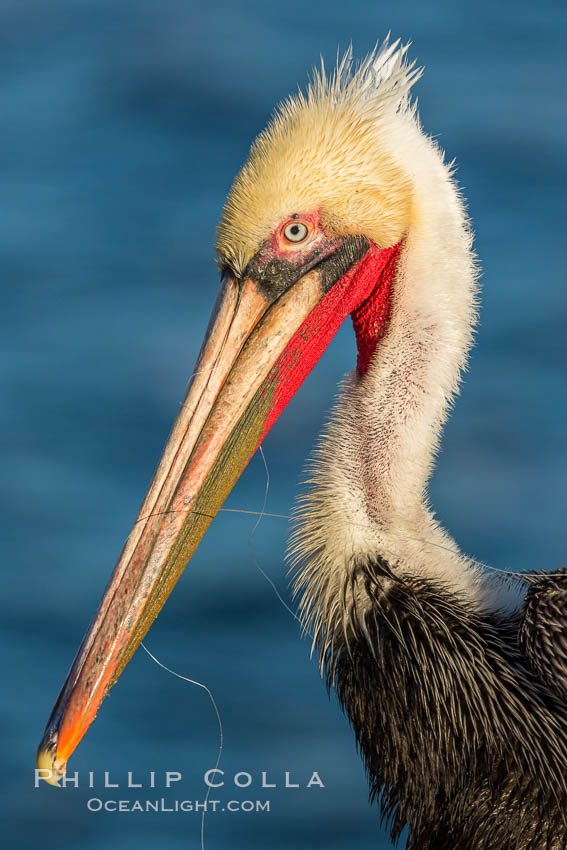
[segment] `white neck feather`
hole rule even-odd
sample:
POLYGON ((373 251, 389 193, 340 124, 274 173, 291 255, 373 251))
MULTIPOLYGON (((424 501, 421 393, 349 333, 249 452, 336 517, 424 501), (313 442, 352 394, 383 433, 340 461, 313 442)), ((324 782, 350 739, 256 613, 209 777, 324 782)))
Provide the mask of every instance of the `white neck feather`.
POLYGON ((301 565, 296 585, 304 591, 304 608, 308 610, 334 595, 355 559, 381 554, 393 569, 433 578, 480 609, 502 607, 479 572, 459 551, 455 542, 437 523, 428 507, 426 492, 441 429, 464 367, 475 321, 476 270, 471 246, 472 238, 455 184, 440 152, 414 122, 400 121, 398 139, 392 127, 392 143, 406 162, 412 162, 415 201, 412 221, 400 258, 392 292, 392 310, 387 332, 380 342, 366 377, 348 376, 330 422, 316 452, 307 495, 302 498, 290 552, 301 565))

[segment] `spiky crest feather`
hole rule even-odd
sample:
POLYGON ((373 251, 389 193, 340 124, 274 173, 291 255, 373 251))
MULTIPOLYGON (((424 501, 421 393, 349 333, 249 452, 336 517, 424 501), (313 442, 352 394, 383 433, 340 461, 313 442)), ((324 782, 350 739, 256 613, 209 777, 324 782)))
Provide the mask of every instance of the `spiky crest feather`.
POLYGON ((319 209, 323 223, 331 234, 365 234, 381 247, 394 245, 408 228, 411 212, 411 183, 395 151, 388 142, 388 123, 397 119, 415 123, 416 115, 409 99, 409 91, 422 72, 406 59, 407 48, 398 41, 390 45, 385 41, 356 68, 350 47, 329 76, 323 64, 314 74, 305 95, 301 91, 280 104, 269 124, 252 146, 248 160, 235 180, 226 202, 218 229, 216 249, 220 264, 230 266, 241 275, 248 262, 277 224, 287 215, 319 209))

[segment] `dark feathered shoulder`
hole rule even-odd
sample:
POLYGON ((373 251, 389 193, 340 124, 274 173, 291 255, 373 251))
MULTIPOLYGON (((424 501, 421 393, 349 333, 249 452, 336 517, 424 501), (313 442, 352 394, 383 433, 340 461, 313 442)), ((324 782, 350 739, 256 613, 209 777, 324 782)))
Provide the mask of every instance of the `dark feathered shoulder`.
MULTIPOLYGON (((489 617, 432 580, 403 572, 379 556, 353 564, 341 600, 325 622, 326 633, 320 636, 323 668, 353 726, 368 773, 372 796, 378 797, 394 841, 409 826, 407 850, 564 850, 567 846, 567 711, 538 675, 532 673, 517 642, 521 616, 489 617)), ((564 680, 565 668, 554 656, 563 637, 558 626, 567 611, 567 577, 562 572, 533 583, 527 605, 523 639, 538 664, 557 683, 564 680)), ((564 643, 559 657, 565 659, 564 643)))
POLYGON ((526 595, 523 618, 519 634, 520 647, 532 672, 554 691, 561 699, 567 701, 567 569, 562 568, 554 572, 538 574, 530 579, 530 587, 526 595))

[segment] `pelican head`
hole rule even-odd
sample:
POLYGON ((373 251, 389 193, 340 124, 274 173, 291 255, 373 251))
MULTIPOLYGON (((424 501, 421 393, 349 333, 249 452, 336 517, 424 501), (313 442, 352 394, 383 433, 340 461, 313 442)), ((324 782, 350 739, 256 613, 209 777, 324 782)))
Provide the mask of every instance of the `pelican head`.
POLYGON ((216 248, 221 277, 220 291, 189 388, 136 521, 50 717, 38 753, 38 767, 48 782, 56 783, 65 770, 66 763, 94 719, 104 697, 123 672, 220 507, 272 425, 324 351, 346 316, 353 315, 359 353, 357 380, 363 381, 375 348, 388 320, 390 289, 404 238, 420 210, 415 206, 409 149, 405 147, 408 136, 419 132, 408 90, 420 74, 405 58, 406 49, 397 43, 378 49, 356 69, 348 52, 332 75, 318 71, 307 91, 286 100, 254 143, 248 159, 232 186, 220 221, 216 248))

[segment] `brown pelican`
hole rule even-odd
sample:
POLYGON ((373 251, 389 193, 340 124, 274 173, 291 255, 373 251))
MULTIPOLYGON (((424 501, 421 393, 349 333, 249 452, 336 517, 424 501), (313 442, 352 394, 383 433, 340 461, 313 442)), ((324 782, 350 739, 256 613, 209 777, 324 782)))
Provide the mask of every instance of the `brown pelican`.
POLYGON ((522 581, 496 580, 463 555, 429 510, 426 489, 441 430, 465 364, 475 321, 477 276, 470 229, 453 173, 435 142, 423 132, 409 92, 420 73, 399 44, 384 45, 355 68, 348 53, 331 76, 318 71, 307 91, 285 101, 254 145, 227 198, 215 245, 223 282, 190 386, 137 519, 51 715, 38 754, 38 765, 54 783, 163 605, 183 569, 246 464, 346 317, 351 315, 358 347, 357 370, 349 376, 315 456, 308 488, 299 505, 292 544, 301 614, 319 649, 321 669, 351 721, 368 774, 372 797, 377 797, 394 839, 408 826, 409 848, 528 850, 567 847, 567 574, 560 571, 522 581))

